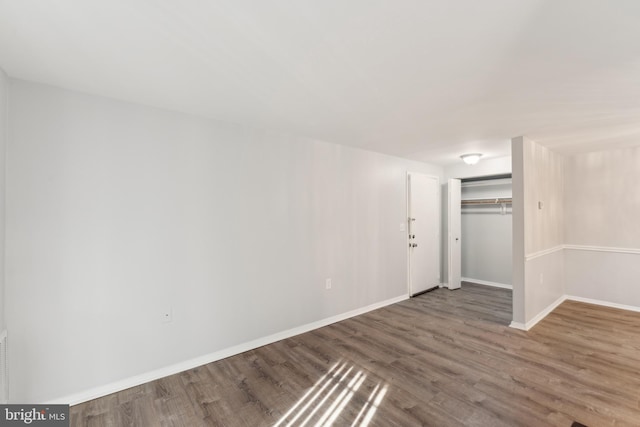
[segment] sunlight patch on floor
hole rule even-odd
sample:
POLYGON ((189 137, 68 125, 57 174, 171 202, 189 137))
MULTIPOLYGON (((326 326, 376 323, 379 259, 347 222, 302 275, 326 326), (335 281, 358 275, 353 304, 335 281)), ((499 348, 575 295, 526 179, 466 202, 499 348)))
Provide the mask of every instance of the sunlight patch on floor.
POLYGON ((352 427, 365 427, 371 422, 388 389, 388 385, 382 385, 379 381, 374 387, 367 400, 362 396, 354 398, 367 378, 366 373, 345 362, 338 362, 305 393, 283 416, 273 427, 307 426, 324 427, 330 426, 338 421, 338 417, 343 416, 339 423, 344 424, 348 414, 358 413, 351 424, 352 427), (358 404, 362 406, 359 411, 357 409, 358 404), (351 407, 347 406, 352 403, 351 407))

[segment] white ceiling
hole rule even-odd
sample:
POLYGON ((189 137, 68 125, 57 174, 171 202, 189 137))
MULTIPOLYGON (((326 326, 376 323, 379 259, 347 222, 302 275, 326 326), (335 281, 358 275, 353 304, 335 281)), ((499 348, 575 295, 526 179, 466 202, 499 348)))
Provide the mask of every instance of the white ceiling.
POLYGON ((510 137, 524 135, 564 153, 640 144, 640 0, 243 0, 56 0, 0 0, 0 66, 12 77, 50 84, 65 88, 363 148, 444 165, 459 161, 458 156, 466 152, 483 152, 486 158, 508 155, 510 137))

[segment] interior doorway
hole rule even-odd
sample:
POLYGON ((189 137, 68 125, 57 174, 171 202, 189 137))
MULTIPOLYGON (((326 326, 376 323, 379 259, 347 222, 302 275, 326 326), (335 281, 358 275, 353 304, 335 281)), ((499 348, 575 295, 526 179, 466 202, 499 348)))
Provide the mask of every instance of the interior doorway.
POLYGON ((505 288, 511 288, 512 266, 512 230, 511 203, 512 187, 510 174, 499 175, 460 179, 452 179, 447 182, 447 197, 443 201, 447 219, 444 225, 447 235, 443 242, 446 266, 444 270, 446 275, 444 285, 450 289, 460 288, 460 282, 471 282, 483 285, 505 288))
POLYGON ((513 234, 512 223, 512 184, 510 175, 466 179, 462 180, 461 195, 461 231, 463 236, 461 273, 463 281, 504 288, 512 288, 512 238, 513 234))

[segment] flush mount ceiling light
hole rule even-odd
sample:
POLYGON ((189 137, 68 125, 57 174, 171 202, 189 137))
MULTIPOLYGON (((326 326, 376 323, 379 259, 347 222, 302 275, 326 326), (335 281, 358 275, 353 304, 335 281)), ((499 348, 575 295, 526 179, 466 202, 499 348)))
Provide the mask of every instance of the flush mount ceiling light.
POLYGON ((477 153, 474 153, 470 154, 466 154, 459 157, 467 164, 470 165, 474 165, 478 163, 482 154, 477 153))

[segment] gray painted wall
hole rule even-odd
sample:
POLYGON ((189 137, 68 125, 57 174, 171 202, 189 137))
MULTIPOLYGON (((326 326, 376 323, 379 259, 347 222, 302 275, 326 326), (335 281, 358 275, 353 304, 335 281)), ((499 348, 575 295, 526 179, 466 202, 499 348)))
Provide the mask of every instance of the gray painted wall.
POLYGON ((7 277, 7 322, 12 334, 11 359, 11 395, 13 401, 47 401, 115 382, 296 327, 407 294, 407 236, 399 227, 406 222, 406 170, 442 176, 442 168, 333 144, 281 135, 14 80, 11 85, 7 212, 7 263, 12 266, 7 277), (162 323, 162 314, 170 307, 173 311, 173 323, 162 323), (332 290, 325 290, 325 278, 333 278, 332 290))
POLYGON ((518 325, 524 327, 526 321, 525 312, 525 246, 524 205, 525 184, 524 181, 524 137, 517 137, 512 139, 512 213, 513 232, 512 237, 512 285, 513 289, 512 298, 512 315, 513 325, 518 325))

